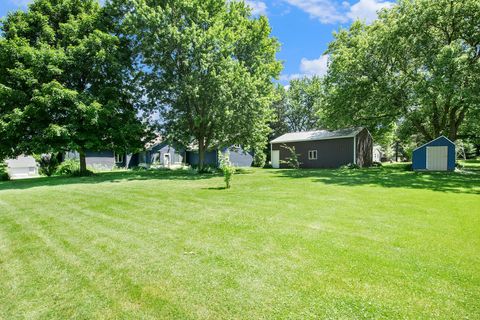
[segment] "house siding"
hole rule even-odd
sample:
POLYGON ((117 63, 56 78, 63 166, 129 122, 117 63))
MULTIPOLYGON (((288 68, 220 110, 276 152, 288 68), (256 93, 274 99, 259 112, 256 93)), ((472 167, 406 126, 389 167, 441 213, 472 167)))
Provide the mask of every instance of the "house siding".
MULTIPOLYGON (((334 139, 313 141, 293 142, 286 143, 284 144, 290 147, 295 147, 296 153, 299 154, 300 168, 336 168, 354 162, 354 138, 340 138, 334 139), (317 150, 317 160, 308 160, 308 150, 317 150)), ((283 143, 272 143, 272 150, 280 150, 280 168, 287 168, 288 164, 282 163, 290 156, 290 152, 283 147, 283 143)))
MULTIPOLYGON (((253 152, 247 152, 241 148, 231 147, 221 149, 223 154, 229 151, 229 157, 230 161, 234 166, 239 167, 251 167, 254 159, 253 152)), ((209 166, 213 166, 215 167, 219 166, 218 152, 217 150, 213 150, 205 153, 205 164, 209 166)), ((198 165, 199 161, 199 155, 197 151, 187 151, 187 163, 194 166, 198 165)))
POLYGON ((185 151, 180 148, 176 148, 167 144, 160 144, 151 149, 147 153, 146 159, 148 164, 153 164, 155 158, 158 158, 159 164, 162 165, 166 165, 165 160, 165 155, 168 154, 170 159, 170 165, 181 165, 185 163, 185 151))
MULTIPOLYGON (((204 165, 211 166, 217 167, 218 165, 218 158, 217 151, 215 150, 213 151, 209 151, 205 153, 204 165)), ((187 154, 187 163, 190 165, 197 166, 199 163, 199 155, 198 151, 188 151, 187 154)))
POLYGON ((367 129, 363 129, 356 137, 356 164, 362 167, 368 167, 372 165, 373 161, 373 139, 371 135, 367 129))
MULTIPOLYGON (((111 170, 116 167, 130 168, 134 167, 138 165, 138 155, 126 154, 123 160, 120 164, 115 162, 115 152, 111 151, 86 151, 86 166, 95 170, 104 171, 111 170)), ((79 155, 78 152, 69 152, 65 155, 65 159, 79 159, 79 155)))

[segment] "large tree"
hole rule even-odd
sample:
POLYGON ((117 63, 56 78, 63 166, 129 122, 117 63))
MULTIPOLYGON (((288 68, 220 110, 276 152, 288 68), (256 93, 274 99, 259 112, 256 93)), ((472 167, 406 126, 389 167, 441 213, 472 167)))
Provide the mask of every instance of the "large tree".
POLYGON ((393 123, 398 123, 413 134, 420 133, 423 140, 429 140, 443 134, 453 140, 457 139, 459 130, 468 117, 477 113, 480 105, 480 2, 476 0, 400 0, 395 6, 382 12, 373 24, 368 26, 358 22, 353 23, 349 30, 342 30, 335 35, 335 40, 329 45, 330 63, 326 81, 326 105, 325 114, 330 121, 339 125, 368 125, 373 131, 389 129, 393 123))
POLYGON ((86 150, 112 149, 121 152, 138 148, 145 133, 144 127, 138 119, 132 91, 132 56, 129 49, 129 44, 119 38, 117 29, 96 0, 35 0, 26 11, 11 12, 1 24, 0 53, 0 158, 15 156, 22 153, 42 153, 75 150, 80 153, 81 170, 86 171, 85 154, 86 150))
POLYGON ((269 131, 268 122, 271 117, 271 103, 274 97, 274 87, 272 80, 280 74, 281 66, 275 56, 279 48, 278 42, 270 36, 271 29, 266 17, 253 17, 249 8, 241 1, 209 0, 137 0, 134 10, 129 10, 125 20, 131 28, 131 38, 138 43, 139 60, 143 66, 141 70, 145 94, 144 99, 148 101, 153 110, 159 113, 165 135, 170 139, 188 146, 192 144, 198 146, 199 156, 199 168, 203 168, 205 152, 211 148, 238 144, 261 153, 269 131))

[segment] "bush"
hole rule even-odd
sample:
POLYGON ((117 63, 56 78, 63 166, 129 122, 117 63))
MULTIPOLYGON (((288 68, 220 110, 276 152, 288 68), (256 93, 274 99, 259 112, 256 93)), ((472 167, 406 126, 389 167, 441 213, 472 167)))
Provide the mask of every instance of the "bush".
POLYGON ((8 173, 8 168, 6 163, 2 162, 0 162, 0 181, 6 181, 10 180, 10 177, 8 173))
POLYGON ((373 162, 372 165, 372 167, 381 167, 384 165, 380 162, 373 162))
POLYGON ((255 151, 254 156, 253 166, 255 167, 259 167, 261 168, 265 166, 266 160, 266 156, 265 152, 262 151, 264 150, 258 150, 260 151, 255 151))
POLYGON ((74 175, 75 173, 80 171, 80 163, 78 160, 72 159, 68 159, 61 163, 58 167, 56 171, 56 174, 61 175, 74 175))
POLYGON ((231 181, 232 177, 235 173, 236 169, 235 168, 231 163, 229 159, 229 154, 228 152, 224 154, 222 154, 219 150, 218 157, 219 155, 220 165, 220 169, 222 170, 226 187, 228 190, 231 186, 231 181))
POLYGON ((350 170, 354 170, 362 168, 359 165, 351 163, 348 164, 340 167, 341 169, 350 170))
POLYGON ((295 147, 289 147, 288 145, 284 144, 281 146, 286 149, 290 154, 290 156, 285 158, 287 159, 284 161, 283 162, 287 164, 290 167, 294 169, 299 169, 301 163, 299 160, 299 154, 296 153, 295 147))
POLYGON ((35 160, 39 163, 40 167, 38 172, 42 175, 48 176, 49 177, 56 173, 59 162, 56 155, 52 154, 44 154, 40 155, 34 155, 35 160))

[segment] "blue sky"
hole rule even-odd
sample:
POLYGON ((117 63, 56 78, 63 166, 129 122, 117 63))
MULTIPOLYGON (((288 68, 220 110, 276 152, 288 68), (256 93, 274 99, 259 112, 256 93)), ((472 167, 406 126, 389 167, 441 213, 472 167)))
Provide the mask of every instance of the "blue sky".
MULTIPOLYGON (((282 45, 278 58, 284 62, 284 68, 280 80, 282 84, 287 85, 289 80, 305 76, 322 75, 326 72, 328 57, 323 54, 333 37, 332 33, 342 27, 348 27, 354 19, 361 19, 369 23, 376 18, 376 13, 379 9, 391 6, 394 0, 246 0, 256 14, 266 15, 269 19, 275 37, 279 39, 282 45)), ((0 17, 4 17, 9 10, 25 9, 30 0, 0 0, 0 17)))

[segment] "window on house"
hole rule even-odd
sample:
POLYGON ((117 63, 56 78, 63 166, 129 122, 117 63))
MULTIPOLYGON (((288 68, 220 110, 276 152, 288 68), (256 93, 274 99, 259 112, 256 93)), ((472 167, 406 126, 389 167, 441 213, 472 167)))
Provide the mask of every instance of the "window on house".
POLYGON ((316 160, 317 158, 317 150, 309 150, 308 153, 308 159, 311 160, 316 160))
POLYGON ((123 154, 115 153, 115 162, 118 163, 123 163, 124 161, 124 156, 123 154))

